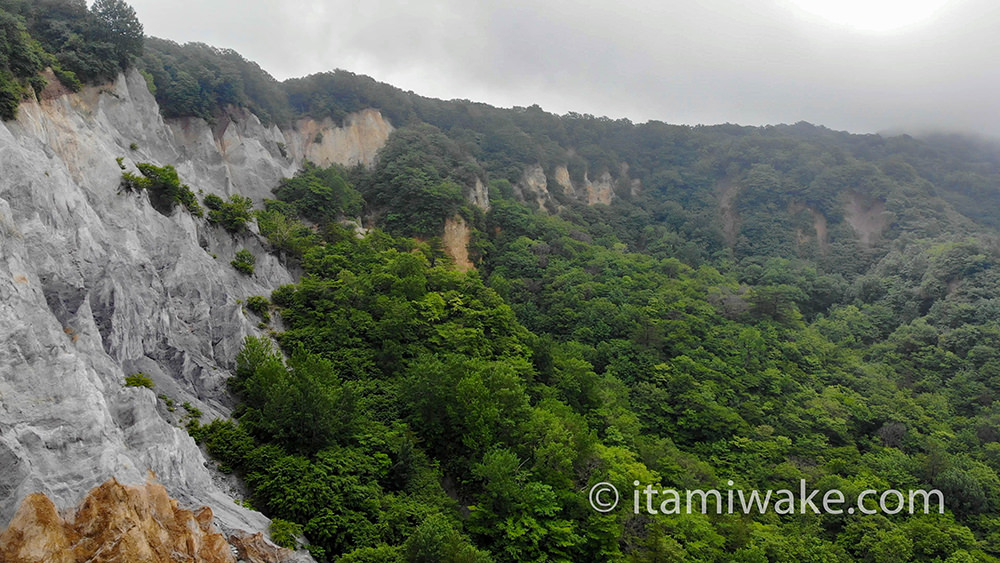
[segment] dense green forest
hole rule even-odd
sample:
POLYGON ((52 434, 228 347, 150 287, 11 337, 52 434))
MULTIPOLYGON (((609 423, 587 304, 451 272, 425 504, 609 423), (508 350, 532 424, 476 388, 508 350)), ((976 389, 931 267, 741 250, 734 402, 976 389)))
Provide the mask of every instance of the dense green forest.
MULTIPOLYGON (((378 231, 361 238, 332 221, 311 229, 293 216, 295 200, 271 202, 257 218, 278 252, 303 266, 302 282, 276 290, 266 309, 280 314, 286 330, 273 334, 284 356, 265 338, 249 340, 238 360, 232 389, 243 399, 235 422, 217 421, 193 431, 225 468, 245 476, 254 505, 306 537, 317 557, 344 561, 996 561, 1000 488, 994 372, 997 368, 996 247, 990 234, 922 190, 900 205, 881 242, 867 245, 832 218, 826 251, 795 236, 793 212, 785 225, 771 200, 783 197, 783 175, 760 159, 740 173, 729 168, 716 180, 746 185, 741 210, 770 234, 755 246, 728 245, 718 226, 685 227, 707 212, 694 200, 670 212, 687 220, 676 224, 650 211, 671 201, 658 193, 604 207, 569 207, 558 217, 531 208, 511 197, 507 180, 494 180, 490 212, 474 219, 480 232, 480 270, 464 275, 453 270, 435 244, 378 231), (835 488, 851 498, 866 489, 937 488, 948 499, 944 515, 634 514, 629 503, 606 515, 588 506, 587 490, 596 482, 611 482, 628 496, 633 480, 676 489, 725 489, 728 479, 745 489, 795 489, 801 478, 823 492, 835 488)), ((889 207, 919 178, 896 154, 880 166, 854 160, 818 170, 827 177, 849 175, 851 186, 878 185, 889 207)), ((373 171, 326 171, 326 178, 352 176, 360 186, 375 185, 395 160, 421 161, 390 146, 373 171)), ((707 154, 693 166, 708 175, 721 157, 707 154)), ((437 151, 434 145, 406 144, 410 151, 437 151)), ((771 142, 764 136, 747 144, 759 151, 771 142)), ((712 191, 700 195, 711 208, 712 191)), ((838 213, 835 194, 828 214, 838 213)))
MULTIPOLYGON (((275 519, 274 538, 292 547, 302 540, 319 560, 344 562, 888 562, 988 563, 1000 556, 1000 146, 966 137, 851 135, 804 123, 764 127, 684 126, 548 113, 537 107, 502 109, 463 100, 432 100, 341 70, 280 82, 233 51, 147 38, 143 53, 98 31, 111 13, 132 22, 121 2, 0 2, 4 36, 0 75, 14 105, 47 65, 65 82, 105 80, 130 63, 143 71, 166 116, 217 119, 232 106, 281 126, 300 116, 342 118, 359 109, 376 107, 397 127, 371 169, 307 166, 275 187, 274 201, 205 199, 205 226, 249 237, 246 224, 254 220, 272 252, 302 273, 299 282, 246 302, 267 333, 250 339, 234 362, 230 388, 240 401, 233 418, 190 427, 221 468, 245 479, 252 505, 275 519), (866 490, 938 489, 946 500, 944 514, 650 514, 632 511, 634 483, 677 489, 797 489, 801 480, 823 492, 838 489, 849 499, 866 490), (470 225, 474 271, 455 270, 440 240, 445 219, 459 215, 470 225), (563 170, 575 186, 606 175, 615 189, 611 205, 589 205, 554 181, 563 170), (607 514, 592 509, 587 492, 600 481, 616 485, 623 503, 607 514), (524 173, 538 166, 550 182, 543 204, 523 198, 524 173), (465 197, 478 181, 490 188, 489 210, 471 206, 465 197), (363 237, 340 221, 362 214, 372 220, 363 237)), ((181 186, 172 168, 147 167, 135 187, 181 186)))

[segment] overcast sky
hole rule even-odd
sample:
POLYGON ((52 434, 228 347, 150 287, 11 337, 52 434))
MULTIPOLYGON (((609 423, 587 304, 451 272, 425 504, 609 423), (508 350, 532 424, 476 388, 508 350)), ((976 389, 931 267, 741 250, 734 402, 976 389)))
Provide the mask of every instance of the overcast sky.
POLYGON ((855 132, 939 128, 1000 135, 1000 3, 995 0, 638 0, 634 2, 545 0, 480 1, 472 0, 298 0, 130 0, 148 34, 181 42, 198 41, 235 49, 281 80, 340 67, 429 97, 470 99, 505 107, 536 104, 553 113, 579 112, 643 122, 651 119, 688 124, 728 122, 753 125, 805 121, 855 132))

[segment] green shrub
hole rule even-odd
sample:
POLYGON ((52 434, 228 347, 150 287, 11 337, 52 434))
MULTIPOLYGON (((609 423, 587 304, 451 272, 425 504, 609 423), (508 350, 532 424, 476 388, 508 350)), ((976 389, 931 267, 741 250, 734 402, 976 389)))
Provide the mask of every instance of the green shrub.
POLYGON ((74 72, 64 69, 60 66, 56 65, 52 69, 56 77, 63 86, 74 92, 77 92, 81 90, 83 85, 74 72))
POLYGON ((181 405, 187 412, 189 416, 196 419, 202 417, 202 411, 189 403, 191 402, 185 402, 181 405))
POLYGON ((125 387, 139 387, 152 388, 156 386, 151 377, 144 373, 140 372, 125 377, 125 387))
POLYGON ((246 275, 252 275, 254 272, 256 260, 255 256, 248 249, 242 249, 237 252, 235 258, 231 263, 234 268, 246 275))
POLYGON ((165 394, 161 394, 157 397, 163 401, 166 407, 169 412, 175 412, 174 400, 165 394))
POLYGON ((247 308, 258 315, 265 323, 270 321, 270 316, 269 312, 270 304, 269 300, 263 296, 252 296, 247 299, 247 308))
POLYGON ((30 86, 38 96, 47 82, 38 74, 47 66, 51 66, 54 60, 29 33, 23 17, 7 11, 6 5, 0 12, 0 117, 4 120, 15 119, 17 108, 25 91, 26 86, 30 86))
POLYGON ((252 208, 253 204, 250 198, 234 194, 230 196, 228 202, 216 195, 210 194, 204 198, 205 206, 209 208, 209 221, 222 226, 231 233, 236 233, 243 230, 252 217, 252 208))
POLYGON ((17 110, 20 100, 21 87, 15 79, 7 72, 0 70, 0 118, 6 121, 15 119, 17 114, 17 110))
POLYGON ((44 89, 48 83, 41 75, 35 75, 28 78, 28 83, 31 87, 34 92, 36 97, 40 98, 42 93, 44 89))
MULTIPOLYGON (((133 192, 145 189, 149 186, 150 182, 147 178, 125 171, 122 175, 120 182, 120 191, 133 192)), ((116 159, 121 167, 123 168, 122 160, 116 159)))
POLYGON ((181 185, 177 197, 177 201, 183 205, 191 214, 197 217, 203 217, 203 210, 197 200, 196 196, 187 185, 181 185))
POLYGON ((280 208, 289 206, 283 202, 273 201, 266 201, 267 209, 256 212, 258 226, 261 234, 267 238, 270 243, 289 257, 298 259, 302 258, 308 249, 319 242, 319 238, 315 231, 300 221, 292 218, 295 213, 294 209, 285 213, 280 208))
POLYGON ((198 217, 203 216, 203 211, 190 187, 180 183, 176 170, 172 165, 161 167, 148 163, 137 163, 136 166, 142 176, 123 171, 119 189, 130 192, 142 189, 149 191, 150 201, 156 210, 165 215, 169 215, 178 203, 183 205, 189 212, 198 217))
POLYGON ((293 522, 288 521, 278 518, 274 518, 271 523, 269 529, 271 536, 271 540, 278 546, 293 550, 297 549, 298 545, 296 538, 302 534, 302 526, 293 522))
POLYGON ((326 550, 320 546, 312 545, 306 545, 305 547, 312 557, 317 561, 326 561, 326 550))
POLYGON ((208 194, 203 198, 203 202, 206 208, 212 211, 221 209, 224 201, 221 197, 215 194, 208 194))

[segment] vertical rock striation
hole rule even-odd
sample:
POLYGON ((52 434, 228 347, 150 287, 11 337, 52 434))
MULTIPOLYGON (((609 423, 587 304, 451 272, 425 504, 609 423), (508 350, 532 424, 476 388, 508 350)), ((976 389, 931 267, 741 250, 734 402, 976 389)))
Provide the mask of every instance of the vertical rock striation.
MULTIPOLYGON (((196 405, 208 419, 229 413, 224 383, 244 336, 258 332, 256 318, 245 314, 239 300, 264 294, 294 279, 252 232, 235 236, 179 209, 166 217, 152 208, 145 194, 120 194, 118 157, 129 170, 138 162, 176 166, 182 182, 203 193, 250 195, 259 203, 282 177, 293 174, 306 154, 283 149, 302 133, 263 126, 254 116, 235 110, 213 126, 198 119, 164 122, 142 76, 132 71, 111 84, 68 95, 43 95, 40 102, 23 102, 17 120, 0 124, 0 343, 0 528, 9 523, 22 499, 29 498, 42 523, 49 511, 33 493, 42 493, 60 510, 77 504, 85 492, 113 477, 124 483, 141 483, 150 469, 183 505, 210 505, 222 529, 263 530, 267 522, 261 514, 238 507, 214 482, 201 452, 185 432, 170 421, 157 394, 196 405), (241 275, 228 264, 237 250, 246 247, 258 257, 254 276, 241 275), (141 371, 151 375, 156 389, 123 388, 124 376, 141 371)), ((330 134, 333 155, 351 155, 349 161, 368 165, 391 127, 374 111, 354 120, 352 134, 330 134)))

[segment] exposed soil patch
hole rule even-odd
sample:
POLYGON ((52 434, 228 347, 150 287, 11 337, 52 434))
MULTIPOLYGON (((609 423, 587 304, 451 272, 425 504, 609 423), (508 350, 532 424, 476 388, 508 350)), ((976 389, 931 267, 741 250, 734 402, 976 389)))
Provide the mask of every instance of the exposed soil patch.
POLYGON ((723 223, 723 234, 726 241, 729 246, 735 245, 739 231, 739 215, 735 208, 735 201, 740 192, 740 188, 731 178, 726 178, 719 181, 716 188, 719 200, 720 215, 723 223))
POLYGON ((470 230, 467 224, 462 217, 457 216, 447 219, 445 223, 444 234, 442 238, 442 243, 446 252, 453 260, 458 270, 464 272, 474 269, 474 265, 469 258, 468 251, 468 247, 470 239, 470 230))
POLYGON ((869 247, 873 246, 879 239, 889 222, 889 217, 886 213, 884 202, 856 192, 848 192, 848 201, 845 207, 845 219, 857 234, 862 245, 869 247))

